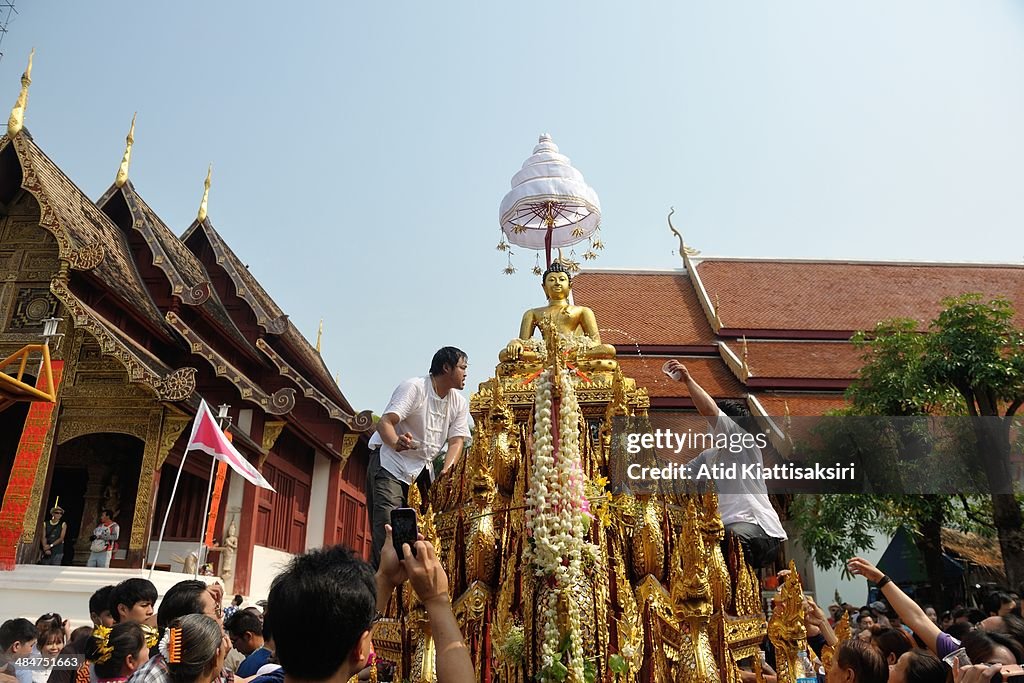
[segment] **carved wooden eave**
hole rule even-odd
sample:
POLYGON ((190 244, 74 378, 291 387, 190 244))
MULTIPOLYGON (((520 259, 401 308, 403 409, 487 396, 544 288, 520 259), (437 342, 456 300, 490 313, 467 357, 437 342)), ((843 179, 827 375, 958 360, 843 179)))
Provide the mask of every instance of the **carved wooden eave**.
POLYGON ((45 154, 24 131, 12 140, 0 140, 0 151, 9 143, 15 149, 22 172, 21 187, 35 199, 40 209, 39 227, 52 234, 57 244, 59 259, 74 271, 95 271, 89 274, 115 294, 128 309, 138 313, 140 320, 158 334, 162 333, 161 315, 135 268, 119 230, 110 220, 45 154))
POLYGON ((209 299, 212 290, 211 283, 206 281, 190 286, 175 266, 173 260, 164 248, 154 231, 153 223, 154 217, 148 215, 143 205, 139 200, 130 179, 122 186, 112 185, 97 203, 104 207, 116 193, 121 193, 132 216, 132 228, 143 238, 150 250, 153 258, 152 263, 165 274, 171 287, 171 293, 186 305, 195 306, 200 305, 209 299))
MULTIPOLYGON (((217 263, 225 272, 234 284, 237 296, 245 301, 250 307, 259 325, 268 333, 278 335, 284 333, 287 328, 287 316, 278 312, 270 310, 252 290, 252 286, 246 281, 252 277, 242 273, 244 266, 226 244, 213 227, 208 217, 201 222, 193 225, 200 227, 207 238, 215 257, 217 263)), ((184 240, 193 229, 189 229, 184 240)))
POLYGON ((140 383, 151 388, 160 399, 167 401, 182 401, 187 399, 195 392, 197 370, 189 366, 173 370, 154 357, 144 358, 146 352, 142 349, 135 349, 116 332, 114 327, 73 294, 63 281, 56 279, 51 282, 50 289, 70 315, 76 328, 86 330, 96 339, 102 354, 117 359, 125 368, 130 382, 140 383))
POLYGON ((348 426, 351 430, 359 432, 369 430, 373 424, 372 411, 367 410, 354 415, 345 411, 315 387, 286 361, 263 339, 257 339, 256 344, 257 348, 265 354, 278 369, 280 374, 296 384, 302 391, 304 396, 320 404, 332 419, 342 422, 348 426))
POLYGON ((206 359, 214 370, 217 376, 227 379, 239 392, 242 399, 257 404, 267 413, 274 415, 283 415, 288 413, 295 407, 295 389, 282 388, 270 395, 257 384, 246 376, 212 348, 173 311, 166 314, 165 321, 189 344, 191 352, 206 359))

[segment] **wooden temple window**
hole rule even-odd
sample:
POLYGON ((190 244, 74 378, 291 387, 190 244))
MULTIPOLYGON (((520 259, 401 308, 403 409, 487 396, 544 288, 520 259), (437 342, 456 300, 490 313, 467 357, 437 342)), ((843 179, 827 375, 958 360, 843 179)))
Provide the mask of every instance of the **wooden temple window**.
MULTIPOLYGON (((171 507, 164 539, 170 541, 189 541, 196 542, 200 537, 202 526, 202 512, 204 508, 204 500, 207 494, 208 480, 189 472, 187 466, 182 472, 174 502, 171 507)), ((161 480, 155 510, 159 511, 153 522, 152 537, 156 538, 159 534, 163 518, 161 513, 168 509, 174 479, 177 474, 177 467, 165 464, 161 472, 161 480)))
POLYGON ((311 482, 311 473, 303 471, 272 452, 263 468, 263 474, 277 492, 260 489, 257 511, 256 528, 256 544, 296 554, 305 551, 306 534, 311 482))

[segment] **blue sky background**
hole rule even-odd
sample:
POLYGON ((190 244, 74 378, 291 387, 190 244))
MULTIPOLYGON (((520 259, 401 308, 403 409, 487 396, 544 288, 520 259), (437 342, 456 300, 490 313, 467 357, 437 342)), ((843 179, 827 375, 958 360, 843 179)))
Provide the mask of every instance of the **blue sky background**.
POLYGON ((912 260, 1023 262, 1024 252, 1024 5, 1012 1, 706 2, 295 2, 19 2, 0 50, 0 105, 12 106, 30 46, 37 50, 26 124, 42 148, 95 200, 113 181, 132 113, 139 111, 131 177, 141 194, 179 235, 195 217, 207 164, 215 164, 209 210, 212 222, 300 328, 313 340, 319 318, 325 318, 324 357, 356 409, 381 410, 398 381, 425 372, 434 349, 452 343, 470 353, 469 390, 492 373, 497 351, 517 332, 521 311, 542 302, 530 252, 516 253, 519 274, 502 276, 505 256, 496 252, 498 203, 541 132, 549 132, 602 199, 605 251, 594 267, 673 268, 680 263, 664 219, 670 205, 688 242, 710 255, 912 260))

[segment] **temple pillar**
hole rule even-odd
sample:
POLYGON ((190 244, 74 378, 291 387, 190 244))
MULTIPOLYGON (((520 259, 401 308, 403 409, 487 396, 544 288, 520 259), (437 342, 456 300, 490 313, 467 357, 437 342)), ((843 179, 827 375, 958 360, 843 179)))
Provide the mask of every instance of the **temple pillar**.
MULTIPOLYGON (((337 532, 339 524, 341 477, 343 466, 342 461, 332 458, 330 464, 328 475, 327 495, 323 540, 324 547, 338 543, 337 532)), ((363 549, 357 547, 356 551, 361 553, 363 549)))
MULTIPOLYGON (((29 409, 18 445, 10 477, 0 510, 0 570, 13 570, 16 563, 34 559, 30 557, 38 529, 42 495, 53 442, 56 421, 55 416, 56 403, 33 402, 29 409)), ((59 390, 64 365, 63 361, 53 360, 51 364, 54 387, 59 390)), ((36 385, 41 388, 42 376, 36 385)))
POLYGON ((234 589, 237 594, 249 595, 254 549, 256 541, 256 522, 258 510, 259 488, 253 485, 249 484, 243 486, 242 504, 239 514, 239 534, 238 553, 235 570, 234 589))

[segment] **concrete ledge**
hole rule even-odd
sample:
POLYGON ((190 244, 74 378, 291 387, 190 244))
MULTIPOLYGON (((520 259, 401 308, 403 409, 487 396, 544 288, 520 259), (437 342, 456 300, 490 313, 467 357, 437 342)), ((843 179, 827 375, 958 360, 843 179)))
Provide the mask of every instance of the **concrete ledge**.
MULTIPOLYGON (((40 565, 17 565, 13 571, 0 571, 0 622, 11 618, 24 617, 33 622, 41 615, 50 612, 55 612, 70 620, 72 627, 91 624, 88 607, 89 598, 98 589, 134 577, 150 579, 156 587, 160 598, 175 584, 183 580, 192 579, 192 575, 175 572, 154 571, 151 578, 148 570, 134 569, 111 569, 76 567, 56 567, 40 565)), ((220 582, 218 577, 201 576, 197 578, 207 583, 220 582)))

